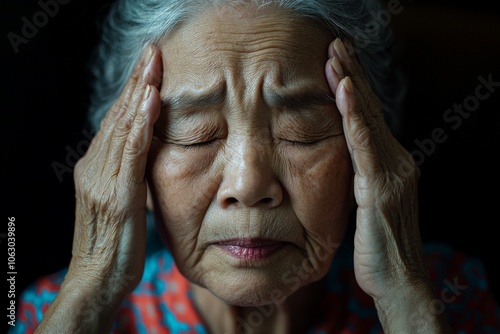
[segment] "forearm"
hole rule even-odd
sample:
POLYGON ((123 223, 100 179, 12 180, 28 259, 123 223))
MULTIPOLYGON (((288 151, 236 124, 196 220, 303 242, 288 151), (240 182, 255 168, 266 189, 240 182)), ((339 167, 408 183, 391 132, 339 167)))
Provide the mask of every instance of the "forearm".
POLYGON ((102 282, 97 281, 83 280, 72 278, 67 276, 56 298, 49 308, 45 313, 41 323, 35 332, 36 334, 47 333, 69 333, 73 334, 82 333, 109 333, 114 319, 121 303, 123 299, 123 295, 118 287, 111 281, 102 282))
POLYGON ((388 297, 383 300, 375 301, 378 315, 385 333, 393 333, 402 334, 406 333, 417 334, 451 334, 452 332, 444 310, 436 306, 436 297, 427 282, 417 287, 408 287, 403 289, 398 293, 392 293, 392 297, 388 297))

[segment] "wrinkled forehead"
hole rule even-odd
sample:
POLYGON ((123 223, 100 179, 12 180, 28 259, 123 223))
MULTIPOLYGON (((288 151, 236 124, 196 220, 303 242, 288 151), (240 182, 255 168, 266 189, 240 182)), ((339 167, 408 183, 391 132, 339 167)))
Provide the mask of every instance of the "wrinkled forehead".
POLYGON ((164 55, 165 84, 174 83, 179 80, 190 81, 195 85, 204 86, 208 84, 215 84, 223 77, 234 76, 251 80, 252 76, 257 76, 263 73, 280 85, 290 81, 323 77, 324 67, 327 57, 327 47, 334 35, 316 21, 285 9, 270 6, 260 7, 246 4, 232 6, 210 7, 199 11, 181 24, 163 40, 160 46, 164 55))

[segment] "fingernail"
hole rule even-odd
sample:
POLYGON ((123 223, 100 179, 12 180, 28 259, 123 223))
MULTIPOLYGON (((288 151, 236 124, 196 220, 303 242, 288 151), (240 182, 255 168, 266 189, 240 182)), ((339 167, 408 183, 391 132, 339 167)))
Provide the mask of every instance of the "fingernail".
POLYGON ((338 38, 337 38, 334 43, 334 48, 338 55, 343 59, 348 59, 349 57, 349 56, 346 49, 344 44, 343 41, 338 38))
POLYGON ((150 64, 149 63, 152 57, 153 53, 153 49, 151 45, 147 45, 146 50, 145 49, 143 58, 144 60, 144 65, 150 64))
POLYGON ((147 85, 145 90, 144 92, 143 101, 145 101, 149 98, 151 91, 151 86, 149 85, 147 85))
POLYGON ((344 78, 344 86, 346 90, 349 94, 351 94, 355 91, 354 90, 353 84, 351 78, 347 76, 347 77, 344 78))
POLYGON ((331 64, 335 72, 341 77, 345 76, 344 75, 344 71, 342 65, 338 59, 338 58, 334 56, 331 61, 331 64))
POLYGON ((142 114, 148 114, 148 112, 150 104, 149 97, 150 99, 151 92, 152 90, 150 85, 147 85, 145 89, 143 94, 143 98, 141 103, 141 107, 139 108, 139 112, 142 114))
POLYGON ((328 53, 330 57, 333 57, 335 55, 334 44, 335 40, 334 40, 329 44, 328 53))

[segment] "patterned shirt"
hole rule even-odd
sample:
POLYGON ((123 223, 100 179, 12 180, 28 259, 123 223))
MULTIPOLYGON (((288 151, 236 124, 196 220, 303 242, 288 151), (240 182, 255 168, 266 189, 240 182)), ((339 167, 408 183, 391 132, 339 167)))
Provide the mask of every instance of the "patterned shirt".
MULTIPOLYGON (((178 270, 170 252, 163 248, 148 255, 142 280, 131 294, 124 300, 113 324, 111 334, 125 334, 146 333, 198 334, 209 333, 194 306, 188 282, 178 270)), ((435 287, 436 297, 429 306, 430 312, 446 312, 455 333, 500 333, 500 308, 490 291, 485 269, 480 261, 455 250, 447 245, 436 243, 426 243, 423 248, 430 275, 435 287)), ((353 268, 352 248, 342 245, 337 253, 327 276, 327 292, 324 297, 307 334, 347 333, 383 333, 372 299, 361 290, 355 280, 353 268)), ((66 273, 67 269, 39 279, 22 292, 15 327, 11 327, 9 334, 33 333, 50 304, 55 298, 66 273)), ((241 324, 249 334, 257 325, 258 315, 241 324)), ((106 291, 92 308, 106 307, 106 291)), ((417 318, 412 321, 426 321, 423 319, 417 318)))

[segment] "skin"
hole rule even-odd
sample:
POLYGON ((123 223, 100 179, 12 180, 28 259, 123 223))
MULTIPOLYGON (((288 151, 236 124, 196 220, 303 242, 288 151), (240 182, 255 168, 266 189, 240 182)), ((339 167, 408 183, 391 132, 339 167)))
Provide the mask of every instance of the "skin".
POLYGON ((205 105, 179 109, 176 104, 167 103, 155 127, 156 131, 149 157, 150 163, 148 173, 158 221, 182 273, 193 282, 207 288, 225 302, 242 306, 268 305, 272 290, 284 290, 289 296, 295 289, 281 277, 283 273, 305 261, 315 270, 301 283, 301 287, 324 276, 336 251, 326 247, 341 243, 352 202, 351 192, 352 166, 343 133, 341 117, 332 99, 298 109, 288 107, 271 100, 272 93, 295 97, 312 91, 330 94, 324 72, 330 36, 317 26, 307 31, 300 30, 305 20, 290 21, 288 16, 281 16, 274 11, 266 11, 261 14, 246 11, 242 18, 235 9, 225 9, 196 17, 175 32, 161 48, 164 59, 164 79, 160 93, 163 101, 173 101, 186 92, 203 94, 222 89, 224 95, 219 101, 205 105), (243 264, 233 260, 213 244, 219 240, 252 237, 287 241, 289 245, 265 263, 243 264), (312 60, 304 50, 312 50, 319 55, 312 60), (287 67, 300 69, 300 73, 287 74, 287 67), (251 19, 258 14, 259 20, 251 19))
POLYGON ((374 301, 385 333, 445 333, 450 330, 443 315, 430 312, 429 306, 434 297, 421 256, 421 244, 418 232, 417 199, 418 171, 411 162, 408 152, 396 141, 383 121, 380 102, 373 92, 349 46, 336 39, 315 23, 294 17, 288 12, 274 8, 258 9, 245 5, 207 10, 182 25, 156 47, 148 48, 119 100, 108 113, 87 153, 78 163, 75 170, 77 208, 73 253, 69 271, 58 295, 36 332, 84 332, 107 333, 121 301, 139 282, 144 265, 145 247, 145 215, 148 183, 158 226, 182 273, 191 281, 195 303, 210 332, 238 333, 238 318, 245 319, 255 307, 273 305, 274 311, 254 333, 303 333, 321 295, 322 281, 343 237, 352 205, 356 204, 356 223, 354 268, 358 284, 374 301), (214 245, 222 238, 265 237, 288 242, 286 246, 263 261, 236 261, 214 245), (274 95, 304 97, 304 92, 314 92, 321 102, 297 105, 279 102, 274 95), (219 90, 221 99, 205 99, 204 105, 185 106, 186 94, 194 95, 219 90), (282 274, 305 263, 309 271, 292 286, 282 274), (108 306, 99 312, 89 306, 102 290, 112 291, 108 306), (333 102, 324 96, 336 96, 333 102))
MULTIPOLYGON (((155 134, 149 156, 148 180, 151 187, 157 221, 182 273, 193 283, 210 291, 213 295, 195 289, 201 301, 210 300, 209 304, 223 307, 224 303, 244 307, 261 306, 285 299, 298 289, 324 277, 343 237, 352 203, 352 166, 343 132, 341 117, 331 96, 324 72, 328 45, 333 37, 303 18, 290 22, 290 17, 276 10, 261 12, 247 9, 242 16, 235 8, 209 12, 194 18, 175 32, 162 47, 164 74, 160 94, 165 105, 155 127, 155 134), (285 248, 263 263, 242 263, 233 259, 214 244, 219 240, 234 238, 267 238, 289 242, 285 248), (292 108, 272 100, 272 94, 296 98, 312 92, 326 96, 322 100, 300 108, 292 108), (194 96, 205 95, 220 89, 223 95, 220 100, 201 106, 179 106, 180 96, 187 94, 194 96), (301 277, 296 273, 303 264, 309 272, 301 277), (306 50, 311 50, 319 56, 311 58, 306 50), (302 30, 307 23, 312 29, 302 30)), ((239 307, 231 312, 215 312, 221 314, 242 313, 239 307)), ((206 314, 205 319, 215 318, 206 314)))

